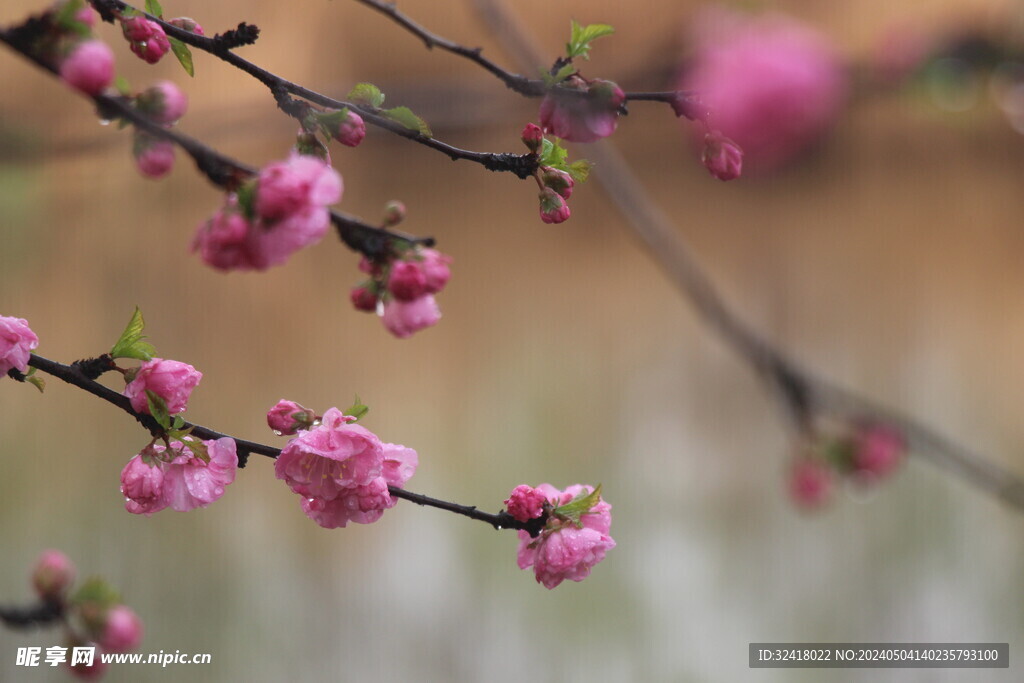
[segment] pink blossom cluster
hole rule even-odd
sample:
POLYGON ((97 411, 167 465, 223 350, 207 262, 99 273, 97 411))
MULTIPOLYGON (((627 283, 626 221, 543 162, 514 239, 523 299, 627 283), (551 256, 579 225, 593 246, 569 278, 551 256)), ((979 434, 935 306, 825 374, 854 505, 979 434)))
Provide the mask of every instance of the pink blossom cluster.
MULTIPOLYGON (((568 219, 571 213, 567 201, 571 196, 575 183, 573 177, 565 171, 548 166, 540 166, 533 174, 541 190, 539 195, 540 205, 540 215, 543 222, 548 223, 560 223, 568 219)), ((532 123, 527 123, 521 134, 522 141, 533 154, 539 154, 543 146, 544 136, 540 127, 532 123)))
POLYGON ((606 552, 617 545, 609 535, 611 520, 611 505, 599 498, 595 504, 580 515, 578 523, 560 513, 559 508, 594 492, 593 487, 579 484, 560 490, 548 484, 541 484, 533 490, 526 486, 517 486, 506 503, 510 514, 522 521, 539 517, 538 509, 550 508, 550 513, 545 526, 537 537, 531 537, 527 531, 519 530, 518 566, 522 569, 533 567, 537 581, 549 589, 556 587, 564 580, 581 581, 589 575, 593 566, 604 559, 606 552))
POLYGON ((0 378, 13 369, 23 373, 27 371, 31 352, 38 347, 39 340, 36 334, 30 329, 26 320, 14 317, 0 316, 0 378))
POLYGON ((121 20, 122 32, 125 38, 129 42, 131 51, 149 64, 156 64, 171 48, 170 43, 163 28, 156 22, 141 16, 132 16, 121 20))
POLYGON ((360 269, 371 277, 351 290, 350 299, 357 310, 380 313, 385 327, 397 338, 407 338, 414 333, 437 323, 441 314, 434 295, 443 290, 451 276, 450 269, 451 257, 431 248, 422 248, 417 246, 402 253, 400 257, 381 263, 371 262, 364 257, 360 263, 360 269))
MULTIPOLYGON (((89 579, 93 586, 103 586, 100 590, 85 591, 83 595, 72 597, 70 591, 77 572, 75 566, 64 553, 53 549, 42 552, 32 569, 31 579, 33 586, 40 599, 62 610, 71 646, 94 645, 99 652, 121 653, 136 649, 142 641, 143 623, 132 609, 116 600, 113 593, 101 579, 89 579)), ((97 652, 92 666, 71 667, 71 673, 84 678, 94 678, 101 674, 105 667, 97 652)))
POLYGON ((391 443, 382 443, 376 435, 361 426, 352 424, 355 418, 346 415, 336 408, 330 408, 323 416, 319 424, 296 435, 282 451, 275 464, 276 477, 285 481, 292 490, 300 496, 302 509, 308 517, 324 528, 343 528, 350 522, 366 524, 378 521, 386 509, 393 507, 398 501, 390 495, 389 486, 402 487, 415 472, 419 459, 415 450, 391 443))
MULTIPOLYGON (((848 92, 848 78, 841 60, 827 38, 810 27, 783 15, 770 13, 752 14, 714 8, 700 15, 694 29, 697 49, 679 83, 679 90, 698 92, 713 129, 743 149, 750 171, 763 172, 778 168, 798 155, 821 137, 837 119, 848 92)), ((712 173, 729 166, 725 158, 717 163, 705 161, 712 173)))
POLYGON ((588 80, 574 74, 547 93, 540 105, 539 119, 544 131, 571 142, 593 142, 611 135, 616 129, 618 117, 623 112, 626 99, 624 92, 614 82, 598 79, 588 80))
POLYGON ((789 496, 800 509, 810 510, 820 508, 831 500, 838 477, 850 477, 855 485, 872 485, 892 475, 906 456, 907 446, 904 437, 896 430, 883 424, 857 424, 846 434, 834 439, 823 440, 818 449, 812 449, 802 452, 791 464, 788 476, 789 496))
POLYGON ((150 515, 169 507, 180 512, 205 507, 217 500, 224 494, 226 486, 234 481, 238 462, 235 440, 225 437, 202 442, 208 455, 208 461, 197 456, 190 442, 172 441, 169 447, 154 444, 130 459, 121 472, 121 491, 126 500, 126 508, 130 513, 150 515))
POLYGON ((326 232, 330 222, 329 205, 341 200, 343 189, 342 177, 330 166, 314 156, 293 153, 285 160, 267 164, 245 193, 228 195, 224 206, 209 220, 198 229, 191 246, 209 266, 222 271, 243 270, 264 270, 272 266, 283 264, 295 251, 319 241, 326 232))
POLYGON ((175 415, 186 410, 189 397, 204 375, 192 366, 178 361, 154 358, 143 363, 134 373, 123 392, 130 400, 132 407, 136 412, 150 414, 147 391, 151 392, 163 400, 170 415, 175 415))

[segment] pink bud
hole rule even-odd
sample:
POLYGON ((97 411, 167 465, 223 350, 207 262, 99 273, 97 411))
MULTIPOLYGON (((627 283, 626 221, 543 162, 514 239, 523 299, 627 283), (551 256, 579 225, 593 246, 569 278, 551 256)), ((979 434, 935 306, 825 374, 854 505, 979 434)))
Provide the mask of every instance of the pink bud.
POLYGON ((541 167, 541 181, 547 187, 552 189, 556 192, 564 199, 569 199, 572 193, 575 184, 573 178, 569 173, 549 167, 541 167))
POLYGON ((555 190, 546 187, 540 195, 540 216, 543 222, 550 224, 555 224, 563 222, 569 218, 571 213, 568 205, 560 195, 555 190))
POLYGON ((195 20, 188 17, 179 17, 167 20, 168 23, 178 28, 195 34, 201 36, 205 35, 201 26, 195 20))
POLYGON ((365 256, 361 256, 358 267, 361 272, 371 275, 375 277, 381 274, 381 266, 376 262, 372 261, 365 256))
POLYGON ((339 125, 336 131, 332 131, 333 137, 345 146, 354 147, 358 146, 366 134, 366 128, 363 119, 355 112, 349 110, 347 114, 347 119, 339 125))
POLYGON ((363 286, 359 286, 352 289, 350 293, 350 298, 352 303, 356 310, 367 312, 376 312, 378 297, 370 288, 363 286))
POLYGON ((137 130, 134 137, 133 154, 139 172, 145 177, 157 179, 167 174, 173 167, 175 155, 173 143, 155 138, 148 134, 137 130))
POLYGON ((136 649, 141 642, 143 630, 142 622, 136 614, 131 609, 124 605, 116 605, 107 611, 105 627, 98 643, 101 648, 108 652, 124 652, 136 649))
POLYGON ((295 402, 282 399, 267 413, 267 421, 270 428, 282 435, 294 435, 300 430, 310 428, 317 417, 315 413, 295 402))
POLYGON ((86 4, 86 6, 80 9, 75 15, 75 20, 83 24, 90 29, 94 28, 95 24, 95 13, 90 5, 86 4))
POLYGON ((157 23, 142 17, 133 17, 122 21, 122 30, 124 35, 129 41, 132 52, 148 63, 155 64, 170 50, 170 43, 162 27, 157 23))
POLYGON ((445 287, 451 276, 449 265, 453 259, 449 256, 431 248, 426 248, 421 251, 422 259, 420 265, 426 277, 426 293, 434 294, 439 292, 445 287))
POLYGON ((543 492, 526 485, 519 485, 510 493, 510 498, 504 501, 508 512, 512 517, 524 523, 532 519, 540 517, 543 512, 543 506, 547 499, 543 492))
POLYGON ((392 227, 399 224, 405 219, 406 213, 406 208, 403 202, 392 200, 386 204, 384 213, 383 222, 386 227, 392 227))
POLYGON ((441 317, 441 313, 432 295, 428 294, 408 302, 393 299, 384 305, 383 322, 386 328, 394 335, 399 338, 406 338, 418 331, 437 323, 441 317))
POLYGON ((55 601, 61 599, 74 580, 75 574, 75 567, 68 557, 59 551, 51 549, 43 552, 38 559, 32 571, 32 580, 33 586, 38 595, 45 600, 55 601))
POLYGON ((528 149, 533 153, 538 153, 541 148, 543 139, 543 133, 540 127, 533 123, 528 123, 524 128, 521 135, 521 139, 528 149))
POLYGON ((853 458, 853 465, 857 471, 880 478, 888 475, 899 465, 906 451, 906 445, 902 436, 899 432, 883 426, 867 426, 856 434, 853 458))
POLYGON ((172 124, 181 118, 186 112, 188 103, 186 95, 182 92, 176 84, 170 81, 161 81, 139 95, 136 101, 140 110, 146 113, 157 122, 163 124, 172 124))
POLYGON ((88 95, 99 95, 110 85, 113 80, 114 55, 110 47, 100 40, 88 40, 78 44, 63 61, 60 66, 60 78, 70 86, 88 95))
POLYGON ((221 208, 213 217, 199 227, 190 247, 193 252, 198 251, 202 260, 208 265, 220 271, 247 270, 256 268, 249 243, 250 225, 237 210, 237 202, 232 196, 225 207, 221 208))
POLYGON ((740 176, 742 168, 743 151, 736 143, 722 135, 721 131, 714 131, 705 136, 705 143, 701 160, 712 176, 724 181, 732 180, 740 176))
POLYGON ((126 509, 133 514, 144 514, 148 515, 164 509, 168 504, 164 491, 164 469, 156 463, 147 463, 143 458, 141 453, 132 457, 121 471, 121 492, 126 500, 126 509))
POLYGON ((4 376, 13 368, 23 373, 27 371, 31 352, 38 347, 39 340, 35 333, 30 329, 26 320, 14 317, 0 316, 0 377, 4 376))
POLYGON ((153 358, 140 366, 134 378, 127 384, 123 393, 130 399, 131 405, 136 412, 149 414, 149 410, 146 391, 151 391, 165 401, 169 414, 174 415, 186 410, 188 400, 192 392, 204 375, 192 366, 178 361, 153 358))
POLYGON ((397 261, 392 265, 387 285, 388 291, 397 299, 401 301, 411 301, 422 296, 426 293, 427 283, 426 276, 418 262, 406 261, 397 261))
POLYGON ((789 492, 792 499, 798 507, 808 510, 819 508, 827 502, 831 496, 833 485, 833 477, 831 469, 826 465, 816 460, 801 458, 795 462, 789 474, 789 492))

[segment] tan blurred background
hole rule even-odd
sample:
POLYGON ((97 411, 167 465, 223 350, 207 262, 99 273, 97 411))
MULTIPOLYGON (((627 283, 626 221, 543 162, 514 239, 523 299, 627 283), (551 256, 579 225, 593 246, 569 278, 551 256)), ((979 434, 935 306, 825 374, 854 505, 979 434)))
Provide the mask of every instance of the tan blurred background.
MULTIPOLYGON (((748 370, 713 338, 637 247, 596 183, 576 189, 569 223, 546 227, 537 218, 535 188, 372 129, 359 149, 331 148, 346 189, 340 208, 373 220, 392 197, 409 205, 408 231, 435 236, 455 261, 441 324, 407 341, 392 339, 374 317, 355 313, 346 300, 358 259, 331 238, 265 274, 217 274, 186 252, 195 227, 215 210, 221 198, 182 157, 170 178, 154 183, 136 175, 127 133, 98 125, 86 102, 6 49, 0 59, 0 314, 26 317, 41 339, 40 354, 66 362, 108 350, 136 304, 161 355, 189 362, 205 373, 187 417, 238 436, 273 442, 263 415, 282 396, 322 410, 360 396, 372 409, 364 424, 385 439, 417 448, 421 466, 409 489, 495 511, 516 483, 604 483, 618 545, 587 581, 547 591, 515 566, 515 537, 449 514, 401 504, 376 524, 327 532, 308 521, 267 460, 257 457, 209 510, 138 517, 125 513, 118 489, 120 468, 147 440, 129 417, 54 379, 43 396, 30 387, 0 382, 0 604, 28 598, 27 567, 45 547, 63 548, 84 573, 106 575, 147 623, 142 652, 210 652, 212 666, 112 667, 108 680, 764 681, 1019 681, 1019 671, 858 670, 748 670, 747 643, 754 641, 1010 641, 1012 663, 1024 647, 1024 517, 915 459, 871 498, 843 495, 820 516, 795 513, 783 492, 789 439, 778 413, 748 370)), ((814 154, 781 174, 723 184, 708 177, 667 108, 639 102, 613 139, 672 216, 730 302, 759 329, 813 369, 912 414, 1024 474, 1024 231, 1024 141, 985 97, 964 113, 945 113, 918 96, 861 101, 814 154)), ((264 29, 259 42, 239 54, 320 91, 341 95, 360 79, 379 84, 394 104, 411 104, 445 141, 481 151, 519 151, 518 132, 537 110, 468 63, 424 46, 380 16, 352 2, 166 1, 167 16, 190 15, 213 34, 246 20, 264 29)), ((256 82, 199 53, 194 82, 170 59, 148 68, 104 25, 122 72, 135 87, 172 77, 192 98, 181 129, 253 165, 285 156, 294 127, 256 82)), ((597 44, 588 70, 633 89, 652 87, 673 63, 695 2, 528 1, 513 3, 552 57, 563 47, 570 18, 615 24, 618 34, 597 44)), ((994 1, 828 2, 771 2, 827 32, 850 59, 861 59, 893 24, 1013 26, 1020 6, 994 1)), ((435 30, 511 65, 466 4, 403 0, 400 7, 435 30)), ((64 680, 66 673, 14 667, 17 646, 59 644, 54 632, 0 633, 0 681, 64 680)), ((44 2, 4 0, 0 22, 17 21, 44 2)))

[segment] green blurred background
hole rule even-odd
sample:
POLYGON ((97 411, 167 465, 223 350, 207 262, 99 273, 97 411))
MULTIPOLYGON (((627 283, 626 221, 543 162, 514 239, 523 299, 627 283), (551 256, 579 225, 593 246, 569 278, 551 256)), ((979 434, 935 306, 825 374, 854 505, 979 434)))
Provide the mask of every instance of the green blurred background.
MULTIPOLYGON (((282 396, 319 409, 348 406, 356 392, 372 409, 363 423, 384 439, 417 448, 421 466, 409 489, 495 511, 517 483, 603 483, 618 546, 585 582, 546 590, 515 565, 516 538, 475 522, 402 503, 376 524, 329 531, 310 523, 267 459, 255 456, 221 500, 206 510, 137 517, 124 512, 119 470, 148 440, 128 416, 52 378, 44 396, 14 382, 0 382, 0 604, 29 599, 28 569, 43 548, 62 548, 85 574, 107 576, 146 623, 142 652, 210 652, 211 666, 112 666, 107 681, 335 680, 570 681, 1011 681, 1019 671, 749 670, 746 644, 753 641, 1010 641, 1012 663, 1024 644, 1022 515, 915 459, 872 496, 844 495, 820 515, 798 514, 785 496, 784 472, 792 443, 776 408, 749 371, 713 337, 637 246, 596 183, 576 189, 570 222, 550 227, 538 221, 535 188, 372 129, 359 149, 331 148, 346 189, 340 208, 375 221, 387 199, 400 198, 409 208, 408 231, 435 236, 455 261, 440 325, 402 342, 347 303, 358 259, 331 237, 268 273, 219 275, 186 251, 193 232, 222 200, 181 155, 171 177, 146 181, 133 170, 128 133, 99 125, 86 102, 8 50, 0 51, 0 313, 28 318, 47 357, 67 362, 108 350, 137 304, 160 355, 191 363, 206 374, 186 417, 234 435, 274 443, 263 415, 282 396)), ((922 96, 892 96, 859 100, 815 153, 783 173, 725 184, 710 178, 667 107, 637 102, 613 139, 678 225, 730 303, 765 335, 825 375, 921 418, 1018 472, 1024 472, 1024 267, 1024 142, 985 96, 962 113, 943 112, 922 96)), ((214 3, 167 0, 167 16, 192 15, 212 34, 246 20, 264 29, 259 42, 239 54, 315 89, 340 95, 364 79, 425 116, 440 139, 479 151, 519 151, 518 131, 537 109, 464 60, 433 51, 366 8, 343 1, 214 3)), ((194 82, 169 58, 151 68, 134 58, 110 26, 100 27, 133 86, 172 77, 192 98, 181 129, 255 166, 286 155, 295 128, 258 83, 199 53, 194 82)), ((552 57, 563 47, 570 19, 615 24, 618 34, 597 44, 587 70, 635 90, 658 86, 676 61, 685 24, 697 2, 522 1, 513 4, 552 57)), ((821 27, 851 59, 862 58, 892 24, 1015 26, 1020 6, 1010 2, 822 3, 791 0, 769 4, 821 27)), ((403 0, 401 8, 433 29, 512 65, 466 4, 403 0)), ((17 647, 59 645, 56 632, 0 633, 0 681, 65 680, 66 672, 15 667, 17 647)), ((43 1, 4 0, 0 20, 7 25, 42 7, 43 1)))

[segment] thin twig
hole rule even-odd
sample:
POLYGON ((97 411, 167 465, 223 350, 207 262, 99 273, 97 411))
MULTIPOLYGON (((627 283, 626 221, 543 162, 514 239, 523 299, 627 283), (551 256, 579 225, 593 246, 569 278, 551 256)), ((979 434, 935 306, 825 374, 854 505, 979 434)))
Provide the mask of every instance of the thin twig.
MULTIPOLYGON (((701 317, 724 342, 757 371, 759 375, 774 391, 798 430, 807 431, 816 413, 887 424, 898 430, 907 441, 911 453, 974 485, 1019 510, 1024 512, 1024 479, 969 449, 958 444, 918 421, 882 406, 851 390, 838 386, 800 366, 751 328, 728 307, 696 260, 674 223, 656 203, 616 148, 606 140, 588 145, 588 156, 595 164, 593 172, 634 233, 657 264, 694 306, 701 317)), ((506 10, 500 0, 475 0, 482 17, 522 64, 538 63, 541 54, 521 26, 506 10)))

